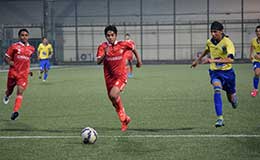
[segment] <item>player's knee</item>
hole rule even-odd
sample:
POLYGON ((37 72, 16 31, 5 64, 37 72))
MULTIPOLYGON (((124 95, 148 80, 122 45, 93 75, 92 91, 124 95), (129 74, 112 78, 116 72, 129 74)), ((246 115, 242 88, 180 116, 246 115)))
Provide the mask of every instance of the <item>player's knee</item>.
POLYGON ((110 97, 111 101, 116 101, 116 100, 118 97, 119 96, 115 93, 113 92, 109 94, 109 99, 110 97))
POLYGON ((256 71, 255 76, 255 77, 259 78, 260 76, 260 70, 258 71, 256 71))
POLYGON ((213 89, 214 89, 214 93, 221 93, 222 87, 220 86, 214 86, 213 89))

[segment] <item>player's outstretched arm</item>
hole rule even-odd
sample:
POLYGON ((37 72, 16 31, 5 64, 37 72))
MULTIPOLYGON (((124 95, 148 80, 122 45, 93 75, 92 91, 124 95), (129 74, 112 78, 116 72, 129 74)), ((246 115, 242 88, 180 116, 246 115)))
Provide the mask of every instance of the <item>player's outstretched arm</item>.
POLYGON ((136 67, 140 68, 142 64, 142 63, 141 59, 136 49, 134 49, 133 52, 137 60, 137 62, 136 67))
POLYGON ((97 57, 97 64, 100 65, 103 61, 105 57, 106 54, 105 54, 102 56, 97 57))
POLYGON ((208 54, 208 50, 204 50, 201 55, 200 55, 198 59, 194 60, 191 65, 191 68, 195 68, 199 63, 202 59, 202 58, 208 54))

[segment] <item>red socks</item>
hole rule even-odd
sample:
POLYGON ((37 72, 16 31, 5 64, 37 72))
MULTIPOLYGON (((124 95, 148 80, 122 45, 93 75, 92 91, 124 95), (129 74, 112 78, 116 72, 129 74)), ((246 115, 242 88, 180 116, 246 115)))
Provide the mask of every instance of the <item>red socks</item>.
POLYGON ((18 111, 21 107, 22 102, 23 98, 23 96, 21 95, 17 95, 15 102, 14 109, 13 107, 13 112, 18 112, 18 111))
POLYGON ((116 111, 121 122, 124 122, 126 118, 126 114, 121 100, 120 96, 119 96, 116 101, 116 111))

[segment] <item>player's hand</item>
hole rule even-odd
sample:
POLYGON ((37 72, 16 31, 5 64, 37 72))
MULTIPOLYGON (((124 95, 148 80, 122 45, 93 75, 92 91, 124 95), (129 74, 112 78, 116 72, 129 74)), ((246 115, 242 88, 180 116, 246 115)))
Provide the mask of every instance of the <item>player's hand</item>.
POLYGON ((255 56, 251 56, 249 57, 250 61, 253 61, 254 57, 255 56))
POLYGON ((257 54, 253 57, 257 60, 260 60, 260 54, 257 54))
POLYGON ((193 68, 194 68, 198 65, 198 61, 194 60, 196 61, 193 61, 190 67, 193 68))
POLYGON ((33 75, 33 72, 31 71, 30 70, 29 74, 32 78, 33 75))
POLYGON ((141 67, 142 63, 143 62, 137 62, 136 67, 139 68, 141 67))
POLYGON ((9 65, 11 66, 14 66, 14 61, 9 61, 9 65))
POLYGON ((213 59, 207 58, 206 58, 202 60, 202 64, 206 64, 214 62, 211 60, 213 59))

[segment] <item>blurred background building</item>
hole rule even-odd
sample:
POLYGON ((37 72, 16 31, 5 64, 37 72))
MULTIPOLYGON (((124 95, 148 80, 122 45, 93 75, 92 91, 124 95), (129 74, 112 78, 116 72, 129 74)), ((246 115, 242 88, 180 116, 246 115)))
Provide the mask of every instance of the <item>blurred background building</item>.
MULTIPOLYGON (((236 58, 242 60, 247 59, 249 53, 250 41, 255 35, 255 27, 260 24, 260 0, 95 0, 97 1, 89 0, 0 0, 0 45, 1 55, 0 62, 3 62, 2 57, 6 49, 12 42, 17 41, 17 33, 20 28, 28 28, 31 36, 31 44, 37 46, 40 42, 41 36, 46 36, 55 47, 55 55, 52 62, 57 64, 72 63, 94 63, 97 46, 105 40, 104 33, 105 26, 109 24, 113 24, 117 26, 119 31, 118 36, 122 40, 125 33, 130 33, 132 38, 137 43, 137 48, 142 58, 146 62, 175 63, 189 61, 200 52, 204 49, 206 40, 210 37, 209 28, 211 22, 217 20, 224 23, 225 33, 229 35, 234 42, 236 49, 236 58)), ((31 62, 36 62, 36 55, 31 62)))

